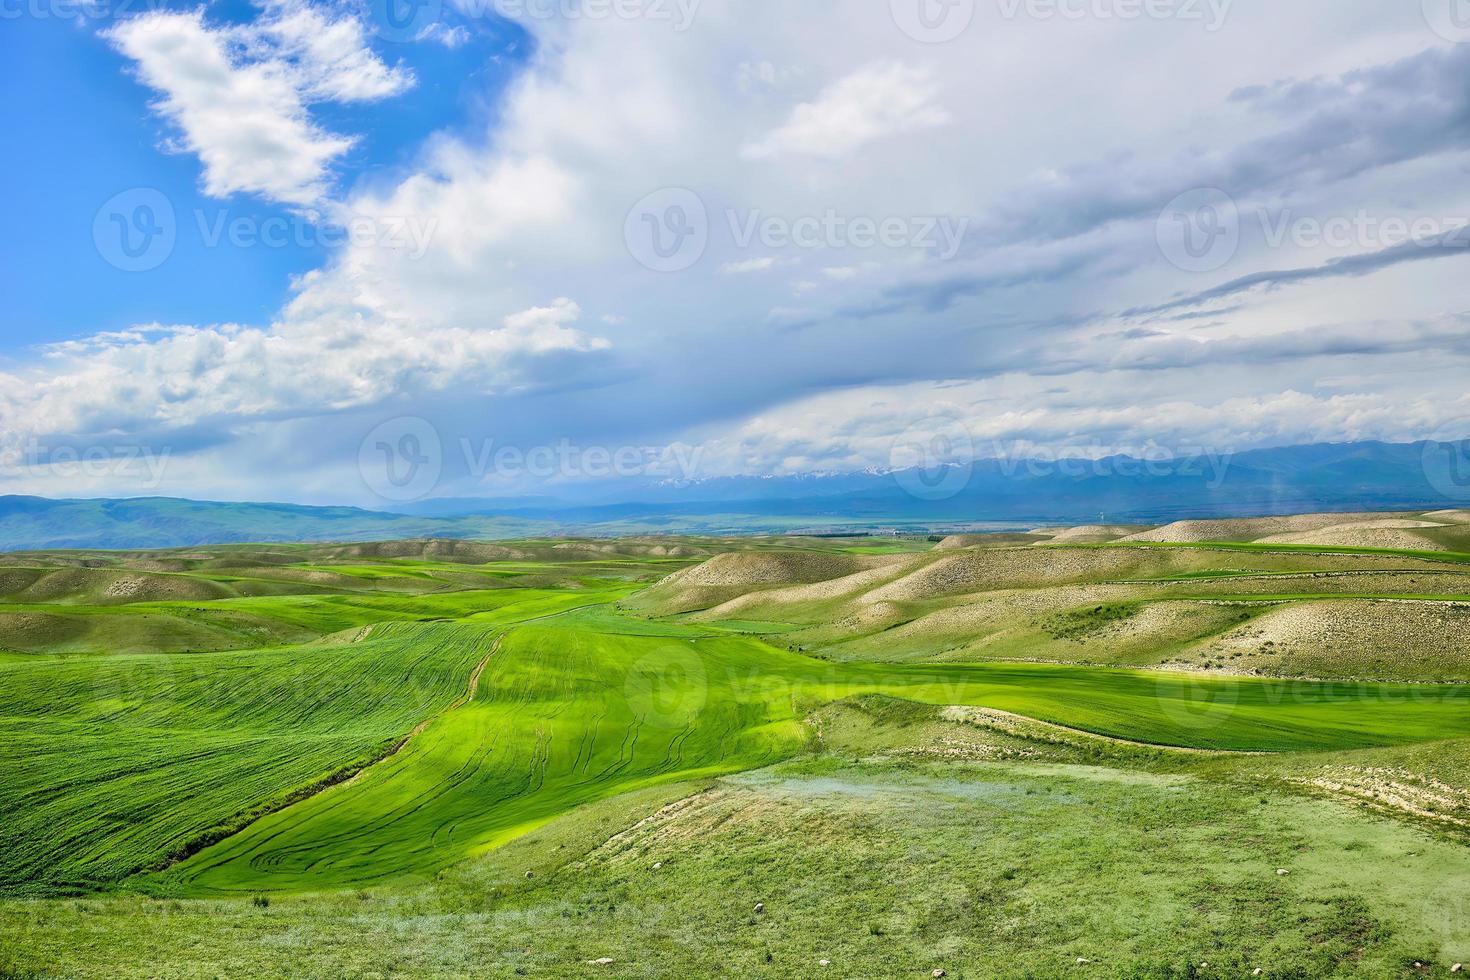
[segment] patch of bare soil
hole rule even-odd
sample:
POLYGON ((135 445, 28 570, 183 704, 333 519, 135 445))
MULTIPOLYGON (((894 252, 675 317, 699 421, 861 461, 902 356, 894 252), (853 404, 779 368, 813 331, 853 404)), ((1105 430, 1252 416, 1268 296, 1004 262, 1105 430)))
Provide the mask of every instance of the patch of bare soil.
POLYGON ((1288 777, 1286 781, 1394 815, 1406 815, 1458 828, 1470 828, 1470 792, 1405 769, 1382 767, 1337 767, 1325 767, 1317 776, 1288 777))

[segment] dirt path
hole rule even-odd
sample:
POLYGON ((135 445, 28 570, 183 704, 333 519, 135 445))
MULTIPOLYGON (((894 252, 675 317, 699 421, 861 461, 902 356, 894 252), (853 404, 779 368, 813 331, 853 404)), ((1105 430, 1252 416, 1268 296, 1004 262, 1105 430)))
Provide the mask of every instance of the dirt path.
POLYGON ((1122 747, 1140 748, 1182 754, 1206 756, 1245 756, 1268 755, 1272 753, 1173 746, 1131 740, 1087 731, 997 709, 964 705, 948 705, 941 710, 941 718, 946 721, 986 728, 1022 738, 1039 738, 1064 744, 1083 742, 1099 742, 1122 747))

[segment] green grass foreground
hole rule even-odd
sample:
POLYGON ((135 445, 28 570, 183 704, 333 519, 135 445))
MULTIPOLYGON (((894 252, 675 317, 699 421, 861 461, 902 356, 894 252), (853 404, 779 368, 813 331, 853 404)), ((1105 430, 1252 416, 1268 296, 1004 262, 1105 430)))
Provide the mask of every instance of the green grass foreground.
POLYGON ((199 977, 570 977, 929 977, 936 968, 963 979, 1086 976, 1115 978, 1222 978, 1261 975, 1278 978, 1444 976, 1470 941, 1463 882, 1470 874, 1470 851, 1334 805, 1184 776, 1154 775, 1093 764, 857 761, 823 757, 723 780, 665 785, 586 806, 484 857, 413 888, 376 887, 309 896, 180 900, 142 896, 0 903, 0 933, 16 976, 199 977))

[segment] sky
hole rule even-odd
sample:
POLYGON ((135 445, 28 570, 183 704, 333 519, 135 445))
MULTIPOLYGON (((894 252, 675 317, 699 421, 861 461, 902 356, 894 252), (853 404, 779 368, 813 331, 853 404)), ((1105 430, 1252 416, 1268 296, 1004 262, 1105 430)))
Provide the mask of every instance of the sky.
POLYGON ((1306 443, 1470 437, 1470 4, 1458 0, 642 0, 245 0, 198 5, 147 0, 0 0, 6 235, 0 245, 0 494, 177 496, 390 506, 430 497, 552 496, 577 486, 852 472, 971 457, 1215 453, 1306 443))

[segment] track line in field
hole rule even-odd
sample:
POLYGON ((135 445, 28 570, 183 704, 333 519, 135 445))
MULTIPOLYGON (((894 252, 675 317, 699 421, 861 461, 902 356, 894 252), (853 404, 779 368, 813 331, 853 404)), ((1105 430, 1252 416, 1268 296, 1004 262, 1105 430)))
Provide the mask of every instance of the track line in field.
POLYGON ((501 633, 496 637, 489 650, 472 671, 465 694, 453 701, 441 711, 426 718, 416 726, 386 754, 361 768, 348 779, 339 785, 350 786, 371 768, 397 755, 415 738, 441 717, 457 709, 472 700, 477 692, 482 673, 495 653, 500 649, 505 633, 501 633))
MULTIPOLYGON (((369 770, 399 754, 417 736, 425 730, 435 721, 472 700, 477 691, 481 675, 495 653, 500 649, 507 630, 496 636, 490 648, 475 666, 467 683, 466 691, 442 710, 424 719, 385 753, 374 759, 366 761, 346 778, 329 777, 321 784, 282 800, 280 806, 266 808, 248 822, 236 828, 218 840, 210 842, 203 850, 216 847, 238 836, 266 817, 282 812, 308 800, 313 799, 334 788, 352 786, 369 770)), ((258 861, 279 862, 286 851, 259 851, 249 859, 252 866, 258 861)), ((201 851, 193 851, 169 860, 162 870, 178 865, 201 851)))

